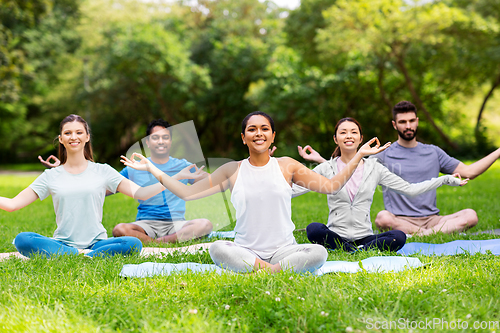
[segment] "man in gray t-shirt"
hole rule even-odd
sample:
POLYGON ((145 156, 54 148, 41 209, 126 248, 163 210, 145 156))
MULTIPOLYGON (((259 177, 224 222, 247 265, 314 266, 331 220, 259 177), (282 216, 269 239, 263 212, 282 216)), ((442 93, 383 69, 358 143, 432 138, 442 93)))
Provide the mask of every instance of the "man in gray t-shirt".
MULTIPOLYGON (((439 173, 453 174, 458 173, 461 177, 473 179, 488 169, 500 156, 500 148, 478 161, 470 165, 466 165, 458 160, 448 155, 437 146, 424 144, 417 141, 416 136, 418 125, 417 109, 411 102, 401 101, 393 109, 393 127, 398 131, 398 140, 386 150, 376 156, 389 170, 411 183, 421 182, 439 176, 439 173)), ((476 225, 478 220, 476 212, 472 209, 465 209, 449 215, 442 216, 438 215, 439 210, 436 206, 436 190, 431 191, 412 198, 405 197, 389 190, 384 189, 384 202, 386 210, 379 212, 374 223, 381 229, 397 229, 409 234, 427 235, 437 232, 449 233, 462 231, 476 225)))

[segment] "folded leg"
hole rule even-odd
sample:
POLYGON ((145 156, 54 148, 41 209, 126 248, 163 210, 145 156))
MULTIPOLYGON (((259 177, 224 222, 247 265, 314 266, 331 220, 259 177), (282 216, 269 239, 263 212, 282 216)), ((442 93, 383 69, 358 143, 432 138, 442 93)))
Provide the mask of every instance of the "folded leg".
POLYGON ((250 250, 238 245, 233 242, 229 241, 218 240, 211 245, 209 249, 209 253, 212 259, 217 266, 239 273, 245 273, 253 271, 256 260, 258 256, 250 250))
POLYGON ((19 252, 23 255, 27 257, 31 257, 37 254, 47 257, 54 255, 65 255, 78 254, 78 249, 68 246, 61 242, 39 234, 32 232, 22 232, 16 236, 14 244, 19 252))
POLYGON ((142 242, 138 238, 129 236, 123 236, 99 241, 88 248, 91 250, 87 255, 91 257, 98 256, 111 256, 119 254, 120 255, 127 255, 135 253, 140 253, 142 249, 142 242))
POLYGON ((338 234, 330 230, 325 224, 315 222, 308 225, 306 229, 308 239, 311 243, 323 245, 326 248, 334 250, 338 248, 350 252, 356 249, 352 244, 352 243, 339 236, 338 234))
POLYGON ((322 245, 314 244, 295 244, 280 248, 270 260, 270 264, 280 263, 281 270, 292 270, 295 272, 312 272, 321 267, 326 261, 328 254, 326 250, 322 245))
POLYGON ((406 241, 406 234, 399 230, 392 230, 380 234, 368 236, 359 240, 354 241, 356 245, 363 245, 365 249, 376 248, 382 251, 390 251, 395 252, 402 248, 406 241))

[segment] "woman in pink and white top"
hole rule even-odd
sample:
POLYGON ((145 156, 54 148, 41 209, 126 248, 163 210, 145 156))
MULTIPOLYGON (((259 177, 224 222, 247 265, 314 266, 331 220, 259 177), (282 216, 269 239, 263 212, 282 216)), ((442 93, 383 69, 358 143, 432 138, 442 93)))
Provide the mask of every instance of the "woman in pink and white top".
MULTIPOLYGON (((377 184, 381 185, 399 193, 409 196, 414 196, 439 187, 444 184, 454 186, 465 185, 468 179, 462 180, 453 176, 449 175, 414 184, 410 184, 395 174, 391 172, 374 158, 369 158, 361 161, 345 186, 338 193, 328 195, 329 216, 327 225, 320 223, 310 223, 306 229, 308 238, 312 243, 321 244, 330 249, 340 248, 350 252, 362 248, 376 248, 380 250, 398 251, 405 244, 406 236, 404 232, 398 230, 394 230, 374 235, 370 218, 370 209, 377 184)), ((312 170, 330 179, 343 170, 356 154, 357 150, 363 139, 361 126, 354 118, 344 118, 339 120, 335 128, 334 141, 338 146, 328 162, 309 146, 303 148, 299 147, 299 154, 307 160, 322 163, 312 170)), ((293 186, 293 193, 294 198, 309 191, 299 186, 293 186)))

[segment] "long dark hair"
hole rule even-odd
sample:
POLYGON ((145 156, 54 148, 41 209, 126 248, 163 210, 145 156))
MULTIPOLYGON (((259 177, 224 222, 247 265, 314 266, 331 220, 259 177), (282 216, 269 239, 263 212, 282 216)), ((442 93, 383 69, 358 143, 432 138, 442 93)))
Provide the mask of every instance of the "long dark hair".
MULTIPOLYGON (((345 122, 351 122, 357 125, 358 128, 360 133, 360 136, 363 136, 362 129, 362 128, 359 122, 355 119, 351 117, 345 117, 347 118, 343 118, 338 121, 335 127, 334 136, 336 139, 338 129, 341 124, 345 122)), ((339 147, 337 146, 332 155, 333 158, 340 156, 341 156, 341 152, 339 147)))
MULTIPOLYGON (((60 128, 59 133, 62 134, 63 127, 66 123, 77 122, 82 123, 85 129, 86 133, 90 136, 90 129, 88 124, 80 115, 71 114, 63 119, 60 124, 60 128)), ((85 145, 84 150, 84 156, 86 160, 94 161, 93 156, 93 152, 90 139, 85 145)), ((67 153, 66 149, 63 144, 59 142, 59 146, 58 151, 59 159, 63 165, 67 160, 67 153)))

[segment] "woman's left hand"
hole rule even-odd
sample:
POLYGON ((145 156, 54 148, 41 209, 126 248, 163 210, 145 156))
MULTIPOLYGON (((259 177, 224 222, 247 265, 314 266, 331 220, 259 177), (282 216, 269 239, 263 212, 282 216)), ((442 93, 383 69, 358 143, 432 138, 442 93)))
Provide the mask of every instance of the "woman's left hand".
POLYGON ((129 159, 125 156, 122 155, 121 158, 120 162, 121 162, 126 166, 128 166, 134 169, 142 171, 148 171, 150 170, 151 162, 146 158, 142 155, 138 153, 133 153, 131 157, 131 159, 129 159), (137 156, 140 160, 139 161, 135 159, 137 156))
POLYGON ((459 179, 460 181, 460 186, 463 186, 467 184, 469 180, 469 178, 463 179, 461 177, 459 173, 456 173, 452 175, 454 177, 459 179))
POLYGON ((384 146, 380 147, 380 143, 377 137, 376 137, 374 138, 373 138, 362 146, 359 150, 358 153, 360 153, 363 157, 366 156, 376 154, 388 148, 391 144, 390 142, 387 142, 384 146), (371 146, 374 142, 376 146, 371 146))

